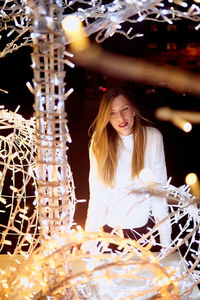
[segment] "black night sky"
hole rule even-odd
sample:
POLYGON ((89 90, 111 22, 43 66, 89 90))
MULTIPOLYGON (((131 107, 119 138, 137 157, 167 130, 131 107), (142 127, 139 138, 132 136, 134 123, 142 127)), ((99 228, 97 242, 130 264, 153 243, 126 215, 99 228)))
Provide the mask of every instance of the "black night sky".
MULTIPOLYGON (((103 92, 98 88, 101 86, 108 88, 115 85, 120 85, 133 91, 137 98, 142 114, 152 120, 159 129, 163 133, 168 173, 168 177, 172 177, 172 184, 176 186, 184 185, 185 176, 190 172, 195 172, 200 178, 199 167, 199 125, 194 125, 192 131, 188 133, 183 132, 170 123, 156 120, 154 116, 155 109, 162 106, 167 106, 177 109, 200 111, 199 98, 179 91, 175 92, 156 86, 149 86, 132 82, 127 82, 99 74, 98 70, 94 71, 86 70, 77 66, 74 69, 67 68, 66 79, 66 89, 73 87, 75 92, 67 99, 66 108, 69 122, 68 124, 73 143, 69 145, 68 155, 75 182, 77 199, 86 199, 88 202, 88 173, 89 169, 88 154, 88 141, 89 143, 88 129, 96 114, 100 97, 103 92), (90 97, 87 95, 90 90, 90 97)), ((31 57, 30 59, 31 48, 26 47, 18 50, 18 51, 8 55, 0 60, 1 79, 0 89, 8 90, 8 95, 0 91, 0 104, 4 104, 6 109, 14 110, 20 105, 19 113, 25 118, 29 118, 34 114, 33 107, 34 98, 26 86, 27 81, 32 82, 31 57)), ((148 29, 150 25, 147 21, 145 24, 137 24, 135 30, 146 35, 142 38, 130 41, 121 35, 117 35, 103 42, 100 46, 107 50, 124 55, 131 56, 146 56, 145 44, 149 38, 148 29)), ((81 225, 84 225, 86 216, 87 202, 78 204, 76 210, 75 221, 81 225)), ((187 38, 188 37, 182 34, 177 35, 183 45, 187 38)), ((158 41, 162 44, 165 37, 161 34, 158 41)))

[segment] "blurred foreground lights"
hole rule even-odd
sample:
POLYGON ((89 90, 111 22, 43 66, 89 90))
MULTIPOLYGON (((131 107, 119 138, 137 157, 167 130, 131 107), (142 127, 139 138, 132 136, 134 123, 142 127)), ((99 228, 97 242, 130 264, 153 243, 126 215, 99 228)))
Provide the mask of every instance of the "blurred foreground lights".
POLYGON ((200 183, 196 174, 194 173, 190 173, 186 176, 185 180, 186 184, 190 186, 191 190, 191 192, 192 192, 194 196, 199 197, 200 195, 200 183))
POLYGON ((76 52, 82 51, 89 47, 89 41, 84 32, 83 27, 81 20, 78 17, 70 15, 66 17, 65 17, 62 22, 62 27, 67 37, 71 43, 70 45, 72 50, 76 52))
POLYGON ((139 174, 139 178, 145 183, 150 184, 153 180, 153 173, 151 169, 147 168, 143 168, 140 172, 139 174))
POLYGON ((155 114, 158 119, 165 121, 169 121, 171 122, 177 127, 185 132, 190 132, 192 129, 192 124, 190 123, 196 123, 198 124, 200 120, 200 114, 197 112, 185 111, 175 110, 168 107, 161 107, 156 110, 155 114))
POLYGON ((174 117, 172 120, 172 123, 179 128, 185 132, 190 132, 192 128, 192 126, 190 122, 186 121, 183 119, 178 117, 174 117))
POLYGON ((185 122, 184 126, 183 124, 184 130, 186 132, 190 132, 192 130, 192 126, 190 122, 185 122))
POLYGON ((20 280, 21 282, 24 286, 25 287, 27 288, 29 286, 29 282, 27 278, 21 278, 20 280))
POLYGON ((78 17, 74 16, 70 16, 72 15, 68 16, 62 21, 62 25, 65 30, 72 32, 80 32, 82 27, 82 25, 81 21, 78 17))
POLYGON ((189 173, 186 177, 186 184, 190 185, 194 185, 197 181, 198 179, 196 174, 194 173, 189 173))

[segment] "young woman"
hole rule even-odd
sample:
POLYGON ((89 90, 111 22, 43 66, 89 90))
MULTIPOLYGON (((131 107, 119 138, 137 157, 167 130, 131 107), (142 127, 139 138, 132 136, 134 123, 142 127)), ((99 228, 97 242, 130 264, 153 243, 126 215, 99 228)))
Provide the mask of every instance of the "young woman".
MULTIPOLYGON (((138 240, 144 234, 148 232, 149 223, 152 217, 157 222, 165 218, 168 214, 168 208, 165 199, 155 197, 151 197, 146 193, 132 193, 131 191, 142 187, 146 184, 141 178, 141 171, 145 169, 151 172, 151 181, 155 183, 167 183, 167 178, 166 167, 162 135, 156 128, 150 127, 141 115, 132 99, 121 89, 117 88, 108 91, 103 95, 97 116, 91 127, 93 133, 91 140, 89 152, 90 164, 89 180, 90 196, 86 222, 86 230, 94 232, 99 230, 103 227, 104 231, 113 233, 118 229, 123 229, 124 237, 138 240)), ((171 231, 170 222, 168 221, 159 227, 160 242, 163 248, 170 244, 171 236, 171 231)))

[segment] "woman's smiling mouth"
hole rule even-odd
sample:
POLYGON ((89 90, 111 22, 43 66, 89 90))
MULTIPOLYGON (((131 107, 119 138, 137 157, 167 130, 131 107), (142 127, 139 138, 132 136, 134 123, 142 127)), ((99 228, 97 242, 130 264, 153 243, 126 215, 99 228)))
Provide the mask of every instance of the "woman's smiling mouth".
POLYGON ((118 127, 123 128, 127 126, 128 124, 128 122, 122 122, 124 123, 120 123, 118 126, 118 127))

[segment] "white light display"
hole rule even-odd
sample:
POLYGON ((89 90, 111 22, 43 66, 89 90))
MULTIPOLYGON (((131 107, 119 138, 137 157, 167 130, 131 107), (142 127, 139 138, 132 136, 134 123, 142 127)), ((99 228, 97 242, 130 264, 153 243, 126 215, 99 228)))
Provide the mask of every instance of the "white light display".
POLYGON ((38 228, 38 214, 37 205, 34 201, 37 190, 36 178, 34 173, 35 166, 36 147, 34 129, 35 131, 35 121, 32 117, 30 120, 26 120, 16 112, 9 111, 2 108, 0 111, 0 128, 4 135, 0 135, 0 167, 1 189, 1 196, 0 200, 1 204, 1 208, 0 212, 1 216, 1 220, 5 221, 0 225, 1 229, 1 250, 7 245, 11 246, 15 236, 17 238, 13 247, 15 253, 25 252, 28 254, 32 252, 37 244, 38 228), (26 238, 31 236, 31 244, 30 239, 26 238))
MULTIPOLYGON (((175 21, 183 19, 187 19, 196 23, 196 30, 200 29, 200 9, 198 3, 186 2, 179 0, 164 1, 160 0, 155 1, 153 0, 129 0, 125 1, 121 0, 110 1, 110 3, 104 4, 100 1, 96 0, 90 1, 80 1, 76 0, 70 1, 60 1, 59 6, 65 9, 70 9, 70 13, 79 17, 84 23, 84 30, 87 37, 96 32, 96 41, 101 42, 115 33, 123 34, 126 38, 131 39, 137 37, 143 36, 143 34, 134 31, 134 24, 139 23, 145 20, 151 20, 157 22, 167 22, 171 24, 175 21), (131 23, 130 28, 126 32, 122 26, 124 22, 131 23)), ((0 29, 2 33, 2 41, 11 39, 0 53, 0 57, 3 57, 7 54, 18 49, 23 46, 27 46, 32 45, 33 35, 31 39, 29 32, 32 28, 33 24, 33 15, 34 13, 38 21, 43 15, 43 25, 49 28, 53 27, 54 20, 46 14, 44 1, 17 0, 6 0, 1 2, 0 18, 2 25, 0 29)), ((66 45, 70 41, 65 41, 66 45)), ((63 14, 63 18, 67 15, 63 14)))

